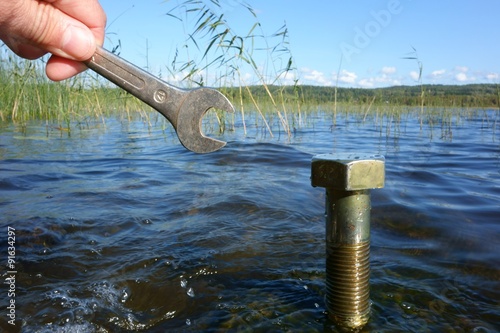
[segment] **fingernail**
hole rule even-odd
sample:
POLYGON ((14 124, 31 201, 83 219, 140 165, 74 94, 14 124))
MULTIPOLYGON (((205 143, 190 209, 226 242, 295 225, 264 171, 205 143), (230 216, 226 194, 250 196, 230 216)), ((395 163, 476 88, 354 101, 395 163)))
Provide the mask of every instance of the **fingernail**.
POLYGON ((69 26, 64 33, 62 41, 62 50, 66 55, 75 60, 85 60, 91 57, 93 53, 95 46, 95 42, 93 36, 89 30, 78 26, 69 26))

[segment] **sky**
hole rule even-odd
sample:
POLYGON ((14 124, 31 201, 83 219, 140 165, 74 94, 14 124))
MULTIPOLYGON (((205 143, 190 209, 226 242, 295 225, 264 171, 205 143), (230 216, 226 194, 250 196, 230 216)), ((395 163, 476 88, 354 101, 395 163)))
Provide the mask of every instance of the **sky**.
MULTIPOLYGON (((259 73, 267 78, 276 77, 292 55, 294 70, 281 77, 279 83, 290 84, 297 80, 302 84, 364 88, 374 88, 400 85, 441 84, 500 83, 500 0, 459 1, 441 0, 363 0, 355 1, 321 0, 296 1, 286 0, 246 0, 255 12, 256 18, 237 0, 219 0, 222 8, 217 8, 207 0, 208 7, 221 15, 235 34, 245 37, 258 20, 260 27, 252 31, 268 38, 257 38, 252 56, 258 68, 257 72, 242 64, 237 65, 240 72, 240 83, 259 84, 259 73), (271 37, 282 30, 287 28, 286 52, 263 50, 264 43, 271 47, 281 41, 281 37, 271 37)), ((195 31, 194 16, 186 18, 184 11, 174 8, 186 0, 99 0, 108 16, 106 46, 109 50, 120 43, 120 56, 173 84, 180 84, 185 73, 172 73, 172 62, 201 61, 209 41, 197 37, 198 49, 190 42, 188 33, 195 31), (172 16, 183 17, 182 21, 172 16)), ((216 80, 226 68, 212 68, 203 73, 207 85, 217 85, 216 80)))

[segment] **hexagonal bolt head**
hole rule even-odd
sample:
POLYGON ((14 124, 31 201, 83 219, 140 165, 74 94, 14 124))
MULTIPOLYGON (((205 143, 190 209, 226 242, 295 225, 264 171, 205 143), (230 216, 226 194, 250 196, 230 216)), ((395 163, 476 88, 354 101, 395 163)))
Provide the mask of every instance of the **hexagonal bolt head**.
POLYGON ((317 155, 313 157, 311 167, 311 182, 312 186, 317 187, 329 188, 347 191, 353 191, 380 188, 384 187, 385 179, 385 159, 382 155, 356 154, 344 153, 342 154, 327 154, 317 155))

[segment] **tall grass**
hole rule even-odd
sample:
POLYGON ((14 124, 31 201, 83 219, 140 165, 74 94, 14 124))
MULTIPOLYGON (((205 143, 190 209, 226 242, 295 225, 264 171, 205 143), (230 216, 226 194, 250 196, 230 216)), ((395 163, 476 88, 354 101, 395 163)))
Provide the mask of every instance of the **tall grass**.
POLYGON ((417 80, 420 86, 420 99, 421 119, 420 124, 421 130, 422 128, 422 117, 424 112, 425 98, 425 88, 423 84, 422 73, 423 75, 423 64, 419 58, 417 50, 412 46, 413 51, 412 51, 410 56, 406 57, 404 57, 404 59, 417 61, 416 62, 419 70, 418 72, 418 76, 417 80))
POLYGON ((243 34, 234 30, 226 18, 225 8, 219 0, 204 1, 196 0, 185 0, 175 6, 168 12, 167 16, 182 24, 186 33, 185 43, 177 48, 174 59, 168 69, 171 74, 175 75, 182 74, 185 80, 196 86, 204 86, 207 82, 213 82, 221 87, 232 85, 245 88, 239 90, 240 94, 236 99, 243 119, 245 118, 245 107, 242 102, 244 93, 248 95, 253 107, 263 119, 270 134, 273 135, 271 128, 268 124, 261 105, 266 104, 271 107, 270 111, 278 116, 282 128, 290 137, 291 127, 296 119, 289 114, 294 113, 290 108, 294 107, 300 118, 300 102, 297 97, 292 104, 289 96, 285 96, 281 90, 271 92, 269 85, 283 86, 291 80, 297 88, 298 80, 293 77, 295 68, 289 45, 288 27, 284 24, 270 35, 266 34, 253 8, 248 3, 233 1, 245 10, 243 15, 248 15, 254 21, 243 34), (266 92, 266 101, 257 100, 248 88, 252 85, 262 85, 266 92), (249 82, 245 78, 249 70, 258 81, 249 82), (198 59, 192 54, 199 54, 198 59))
POLYGON ((4 122, 9 120, 15 123, 24 124, 33 119, 40 119, 48 122, 66 126, 73 120, 81 121, 89 118, 102 119, 111 112, 118 109, 128 113, 132 110, 136 110, 143 107, 139 101, 120 90, 107 86, 92 73, 86 73, 61 82, 52 82, 46 78, 44 71, 46 58, 35 61, 24 60, 14 55, 4 44, 0 48, 0 121, 4 122))

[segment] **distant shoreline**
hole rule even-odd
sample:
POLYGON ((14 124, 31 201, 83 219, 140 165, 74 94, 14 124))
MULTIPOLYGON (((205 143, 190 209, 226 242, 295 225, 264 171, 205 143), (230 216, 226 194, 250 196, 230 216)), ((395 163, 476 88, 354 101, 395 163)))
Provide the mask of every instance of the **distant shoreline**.
MULTIPOLYGON (((434 107, 485 107, 498 108, 500 104, 500 84, 440 85, 429 84, 410 86, 395 86, 380 88, 353 88, 326 86, 300 85, 292 86, 266 86, 275 95, 281 95, 289 101, 295 100, 308 104, 338 103, 356 105, 372 104, 376 105, 385 104, 400 106, 415 106, 434 107)), ((265 88, 262 84, 248 87, 254 99, 260 99, 267 98, 267 93, 265 88)), ((239 98, 240 90, 238 86, 230 88, 220 88, 230 96, 239 98)), ((248 101, 249 97, 248 92, 243 92, 243 101, 248 101)))

